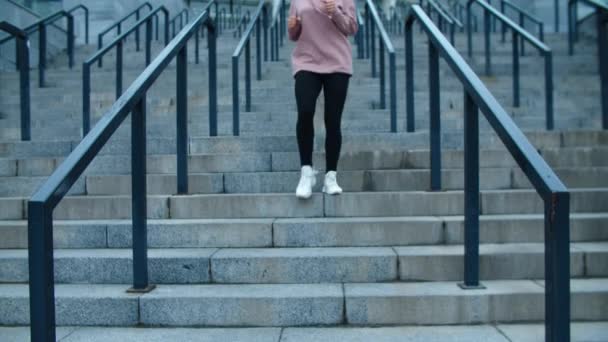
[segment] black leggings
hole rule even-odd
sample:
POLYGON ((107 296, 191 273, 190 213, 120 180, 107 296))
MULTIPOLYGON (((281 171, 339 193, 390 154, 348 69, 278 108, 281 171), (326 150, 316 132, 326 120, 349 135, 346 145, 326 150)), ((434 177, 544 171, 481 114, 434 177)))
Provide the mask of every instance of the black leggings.
POLYGON ((326 155, 326 171, 336 171, 342 142, 341 125, 341 119, 347 92, 350 75, 342 73, 320 74, 307 71, 299 71, 295 76, 295 92, 298 111, 297 132, 297 137, 300 154, 301 166, 307 165, 312 166, 312 156, 314 141, 314 118, 316 102, 322 88, 324 89, 325 107, 324 119, 326 131, 325 149, 326 155))

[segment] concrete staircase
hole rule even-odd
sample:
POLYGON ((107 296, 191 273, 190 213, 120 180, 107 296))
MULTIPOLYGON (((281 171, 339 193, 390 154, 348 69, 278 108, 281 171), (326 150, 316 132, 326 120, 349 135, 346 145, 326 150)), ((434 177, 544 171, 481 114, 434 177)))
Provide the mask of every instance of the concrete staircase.
MULTIPOLYGON (((289 60, 292 43, 280 49, 280 62, 264 63, 262 82, 253 81, 253 111, 241 115, 241 137, 232 137, 231 55, 237 43, 228 32, 218 42, 219 137, 208 137, 206 50, 201 49, 201 65, 189 64, 189 195, 176 195, 175 120, 175 72, 171 66, 148 94, 148 232, 150 281, 159 287, 146 295, 126 294, 131 282, 130 132, 127 121, 54 212, 55 268, 58 338, 64 341, 126 340, 267 341, 541 341, 544 310, 544 233, 542 201, 484 120, 481 125, 481 280, 488 289, 463 291, 456 285, 463 277, 463 183, 462 88, 442 61, 443 192, 429 192, 428 84, 425 37, 416 33, 416 133, 405 133, 403 37, 396 36, 400 133, 389 133, 389 112, 378 108, 378 80, 371 78, 369 61, 356 61, 343 123, 344 139, 339 178, 345 194, 328 198, 317 191, 309 201, 298 201, 293 194, 300 173, 294 128, 296 117, 289 60)), ((548 35, 547 41, 555 51, 555 132, 544 131, 544 84, 541 59, 530 51, 522 60, 522 108, 511 107, 510 41, 503 46, 494 37, 494 77, 483 79, 572 192, 571 252, 573 340, 600 341, 608 335, 608 181, 608 132, 599 130, 599 87, 593 43, 580 42, 577 57, 567 57, 565 35, 548 35)), ((33 142, 19 142, 17 75, 13 72, 0 73, 2 113, 0 139, 0 336, 26 340, 29 317, 27 250, 27 200, 78 143, 81 127, 81 71, 67 69, 65 58, 58 57, 47 73, 49 88, 32 88, 33 142)), ((94 69, 92 105, 96 119, 114 102, 114 56, 109 55, 102 70, 94 69)), ((125 57, 125 88, 143 69, 143 55, 129 44, 125 57)), ((315 167, 324 170, 322 96, 316 118, 315 167)), ((483 73, 482 37, 476 36, 473 68, 483 73)), ((93 52, 93 47, 78 47, 78 63, 93 52)), ((465 55, 465 35, 457 35, 457 48, 465 55)))

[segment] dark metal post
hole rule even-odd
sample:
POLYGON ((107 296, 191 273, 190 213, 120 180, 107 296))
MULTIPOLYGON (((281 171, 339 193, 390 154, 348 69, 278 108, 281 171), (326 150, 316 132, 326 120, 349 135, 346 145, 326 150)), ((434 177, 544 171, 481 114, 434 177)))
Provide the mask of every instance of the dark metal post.
POLYGON ((264 61, 268 61, 268 17, 267 8, 268 7, 264 6, 262 12, 263 23, 264 33, 264 61))
POLYGON ((455 45, 455 23, 451 23, 450 28, 450 42, 454 47, 455 45))
POLYGON ((195 64, 199 64, 200 59, 199 52, 199 29, 196 29, 195 32, 195 64))
MULTIPOLYGON (((503 22, 502 24, 501 35, 501 42, 503 42, 504 43, 506 39, 506 35, 507 27, 506 23, 503 22)), ((505 14, 505 4, 504 0, 500 0, 500 12, 503 14, 505 14)))
POLYGON ((597 14, 598 45, 599 69, 601 86, 602 118, 602 129, 608 129, 608 29, 606 26, 608 23, 608 13, 603 10, 599 10, 597 14))
POLYGON ((216 64, 217 56, 216 46, 217 32, 217 28, 211 19, 208 19, 206 26, 208 31, 207 37, 208 41, 208 54, 209 92, 209 118, 210 136, 217 136, 217 62, 216 64))
POLYGON ((575 7, 574 2, 569 1, 568 6, 568 43, 569 55, 572 56, 573 54, 574 37, 573 34, 574 28, 575 22, 574 24, 575 18, 572 16, 574 15, 573 11, 574 5, 575 7))
POLYGON ((157 42, 159 39, 159 17, 158 13, 157 13, 154 18, 155 18, 155 38, 157 42))
POLYGON ((275 26, 275 41, 276 39, 275 46, 275 61, 279 61, 280 58, 279 53, 280 52, 279 48, 280 44, 279 45, 280 38, 279 40, 280 32, 279 34, 280 28, 275 26))
POLYGON ((91 84, 90 69, 90 65, 84 62, 82 67, 83 71, 83 118, 82 116, 83 123, 83 137, 87 135, 90 129, 90 100, 91 84))
MULTIPOLYGON (((140 33, 139 26, 138 26, 135 31, 136 41, 136 51, 140 52, 140 33)), ((136 12, 136 22, 139 22, 140 19, 139 8, 136 12)))
POLYGON ((441 140, 440 117, 440 90, 439 67, 439 59, 438 52, 433 43, 429 41, 429 80, 430 92, 429 96, 430 100, 430 152, 431 178, 430 191, 437 191, 441 190, 441 140))
POLYGON ((46 52, 46 28, 44 24, 40 23, 38 26, 39 38, 39 87, 41 88, 45 86, 45 70, 46 64, 45 60, 46 52))
POLYGON ((491 50, 490 39, 491 21, 490 12, 486 9, 484 12, 484 25, 485 47, 485 70, 486 76, 491 76, 492 72, 491 61, 491 50))
POLYGON ((519 81, 520 75, 519 46, 518 33, 515 31, 513 31, 512 36, 512 46, 513 52, 512 50, 513 66, 513 107, 520 107, 520 79, 519 81))
MULTIPOLYGON (((104 36, 100 35, 98 37, 98 50, 100 50, 102 48, 103 44, 103 37, 104 36)), ((101 56, 98 61, 98 67, 102 68, 103 62, 102 63, 103 58, 101 56)))
POLYGON ((540 39, 543 43, 544 41, 544 25, 543 23, 539 23, 539 31, 540 39))
POLYGON ((178 53, 177 58, 177 87, 176 92, 177 128, 177 194, 187 194, 188 192, 188 143, 188 135, 187 80, 187 45, 186 43, 178 53))
POLYGON ((381 39, 379 39, 379 43, 380 75, 380 109, 386 109, 386 92, 385 88, 386 84, 385 79, 385 52, 384 41, 381 39))
POLYGON ((55 305, 54 282, 53 237, 52 209, 43 202, 37 202, 29 201, 28 206, 28 239, 29 285, 30 321, 31 341, 42 342, 56 340, 55 329, 55 305))
POLYGON ((286 32, 286 16, 285 12, 286 8, 285 0, 281 0, 280 19, 281 17, 280 27, 280 31, 281 35, 280 36, 281 42, 281 46, 283 46, 283 43, 286 32))
POLYGON ((250 40, 247 41, 245 48, 245 91, 246 105, 245 110, 250 113, 251 109, 251 63, 250 40))
POLYGON ((464 117, 465 127, 464 131, 465 185, 465 251, 464 274, 464 284, 459 285, 463 288, 477 288, 480 286, 479 281, 479 211, 480 204, 479 195, 479 123, 478 108, 471 96, 465 90, 464 99, 464 117))
POLYGON ((153 29, 153 25, 152 18, 149 18, 146 22, 146 28, 145 49, 145 54, 146 66, 150 65, 151 59, 151 48, 153 29))
POLYGON ((21 129, 21 141, 27 141, 31 140, 31 132, 30 83, 29 68, 29 45, 27 37, 16 39, 17 59, 17 64, 19 68, 20 82, 20 100, 21 122, 20 121, 21 129))
POLYGON ((370 19, 369 10, 367 5, 366 3, 365 9, 366 7, 365 16, 365 48, 366 46, 365 53, 365 59, 370 58, 370 30, 371 23, 370 25, 370 19))
POLYGON ((471 4, 467 2, 466 20, 467 18, 467 38, 468 54, 469 58, 472 58, 473 54, 472 47, 472 29, 471 8, 471 4))
POLYGON ((396 59, 394 51, 389 54, 389 63, 390 73, 389 77, 390 83, 390 99, 391 121, 391 132, 396 133, 397 131, 397 110, 396 75, 396 59))
POLYGON ((570 341, 570 335, 570 237, 569 230, 570 202, 570 194, 566 192, 552 193, 550 198, 545 198, 545 277, 546 281, 545 288, 545 325, 546 341, 570 341))
POLYGON ((239 75, 238 60, 238 56, 232 56, 232 79, 233 101, 233 135, 238 137, 239 133, 239 75))
POLYGON ((260 81, 261 79, 261 66, 262 62, 261 47, 261 25, 262 23, 260 18, 258 17, 256 24, 256 72, 257 80, 260 81))
POLYGON ((555 28, 555 33, 559 33, 559 25, 560 21, 559 16, 559 0, 554 0, 555 22, 554 20, 555 28))
POLYGON ((371 37, 371 61, 372 73, 372 77, 375 78, 377 74, 376 69, 376 59, 375 38, 375 25, 376 25, 375 21, 371 20, 373 22, 370 28, 371 28, 370 39, 371 37))
POLYGON ((89 45, 89 10, 85 7, 83 7, 83 8, 85 12, 85 44, 89 45))
POLYGON ((553 99, 553 68, 552 53, 549 51, 545 53, 545 75, 546 109, 546 124, 547 130, 553 130, 554 126, 553 99))
POLYGON ((407 115, 406 128, 407 132, 414 132, 415 130, 414 96, 414 84, 413 51, 413 23, 406 23, 405 30, 405 59, 406 81, 406 109, 407 115))
MULTIPOLYGON (((519 25, 523 28, 525 29, 525 19, 523 13, 520 13, 519 16, 519 25)), ((520 37, 521 43, 521 55, 524 56, 525 54, 525 41, 523 36, 520 37)))
POLYGON ((68 58, 69 68, 72 69, 74 64, 74 41, 75 37, 74 32, 74 20, 72 16, 71 15, 67 17, 67 44, 68 58))
POLYGON ((274 52, 275 52, 274 45, 275 40, 274 37, 274 27, 271 27, 270 30, 270 61, 275 61, 274 52))
POLYGON ((116 46, 116 99, 117 99, 121 96, 122 92, 122 74, 123 46, 123 42, 119 41, 116 46))
POLYGON ((133 263, 133 287, 128 291, 135 292, 150 292, 154 287, 148 283, 147 237, 147 201, 146 197, 147 193, 146 164, 146 96, 144 95, 135 106, 132 112, 131 119, 132 171, 132 197, 133 263))

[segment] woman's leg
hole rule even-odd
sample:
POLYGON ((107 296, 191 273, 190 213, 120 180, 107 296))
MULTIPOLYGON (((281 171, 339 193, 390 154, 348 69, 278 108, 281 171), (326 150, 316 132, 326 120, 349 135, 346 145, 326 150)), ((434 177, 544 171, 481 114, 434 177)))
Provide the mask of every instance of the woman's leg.
POLYGON ((306 71, 300 71, 295 76, 295 91, 298 113, 298 117, 296 130, 301 162, 301 166, 307 165, 312 166, 312 157, 314 142, 314 117, 316 102, 322 87, 321 75, 306 71))
POLYGON ((326 171, 336 171, 342 142, 341 125, 342 114, 347 93, 350 75, 339 73, 324 75, 324 79, 325 115, 324 119, 326 130, 326 139, 325 143, 326 157, 326 171))

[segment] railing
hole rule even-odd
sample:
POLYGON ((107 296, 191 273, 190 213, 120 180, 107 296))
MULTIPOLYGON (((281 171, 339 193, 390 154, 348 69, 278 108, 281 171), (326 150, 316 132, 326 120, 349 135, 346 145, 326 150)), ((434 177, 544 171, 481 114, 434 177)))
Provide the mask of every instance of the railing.
MULTIPOLYGON (((245 53, 245 111, 251 111, 251 52, 250 43, 254 28, 256 29, 256 80, 261 81, 262 43, 261 45, 262 36, 264 39, 264 59, 266 62, 267 52, 267 27, 265 24, 268 20, 268 9, 265 4, 265 0, 260 0, 243 35, 232 56, 232 86, 233 108, 233 136, 239 136, 240 132, 240 106, 239 93, 240 89, 239 84, 239 59, 244 49, 245 53), (264 34, 260 31, 264 28, 264 34)), ((218 133, 213 130, 210 134, 214 136, 218 133)))
POLYGON ((396 73, 395 50, 391 41, 382 23, 375 6, 372 0, 366 0, 365 5, 365 25, 368 29, 365 31, 368 54, 371 58, 372 76, 374 79, 376 76, 376 55, 375 46, 376 34, 375 30, 378 29, 379 39, 380 96, 379 109, 386 109, 386 97, 385 82, 386 78, 385 71, 385 49, 388 53, 389 57, 389 73, 390 95, 390 132, 397 132, 396 83, 396 73), (369 50, 371 45, 371 51, 369 50))
MULTIPOLYGON (((39 87, 45 87, 46 53, 47 41, 46 34, 46 26, 50 25, 60 19, 65 17, 67 20, 67 30, 66 34, 68 57, 69 67, 72 68, 74 63, 74 22, 73 17, 70 11, 74 11, 76 7, 68 11, 63 10, 54 13, 42 19, 23 29, 23 30, 28 36, 38 31, 39 36, 39 59, 38 63, 39 83, 39 87)), ((0 41, 0 45, 6 43, 14 38, 10 36, 0 41)))
POLYGON ((85 44, 89 44, 89 11, 87 7, 83 5, 78 5, 67 11, 69 12, 68 13, 72 14, 78 10, 83 10, 85 18, 85 44))
POLYGON ((188 23, 189 21, 189 13, 187 9, 183 9, 182 11, 178 13, 175 17, 171 19, 169 23, 172 29, 172 37, 176 37, 176 23, 179 18, 179 28, 180 32, 183 29, 184 25, 188 23), (184 20, 184 16, 185 18, 185 23, 184 20))
POLYGON ((369 58, 369 55, 366 56, 366 51, 369 53, 366 49, 365 31, 366 29, 365 22, 362 15, 360 11, 357 11, 356 15, 357 15, 358 28, 359 28, 355 36, 355 41, 357 45, 357 58, 362 59, 369 58))
MULTIPOLYGON (((518 22, 520 27, 525 28, 525 18, 532 22, 538 25, 539 38, 544 43, 544 23, 538 18, 517 5, 508 0, 500 0, 500 12, 506 15, 506 10, 510 8, 515 11, 518 15, 518 22)), ((505 42, 505 38, 507 29, 506 24, 503 23, 502 28, 502 41, 505 42)), ((521 55, 525 55, 525 46, 522 38, 521 45, 521 50, 520 48, 521 55)))
POLYGON ((32 341, 55 341, 55 312, 53 258, 53 210, 131 112, 132 194, 133 254, 133 287, 127 291, 140 293, 152 290, 154 285, 149 284, 147 259, 146 164, 146 93, 170 63, 177 57, 177 122, 178 184, 179 192, 187 191, 187 147, 187 42, 204 25, 208 29, 209 57, 209 85, 210 95, 209 104, 210 116, 216 115, 216 44, 215 27, 209 15, 209 10, 205 10, 200 16, 179 33, 143 72, 105 114, 100 121, 28 201, 28 228, 30 316, 32 341))
POLYGON ((464 30, 464 25, 463 25, 461 20, 460 20, 447 8, 446 7, 442 1, 437 2, 433 0, 438 7, 448 16, 452 19, 457 27, 462 31, 464 30))
POLYGON ((271 61, 279 61, 279 47, 284 45, 283 44, 284 37, 281 32, 282 32, 283 28, 282 29, 283 14, 285 11, 285 1, 281 1, 281 3, 279 6, 279 11, 276 16, 277 17, 272 17, 272 14, 269 16, 273 19, 269 26, 270 34, 271 36, 270 41, 271 57, 271 61))
POLYGON ((569 45, 569 54, 572 56, 574 52, 574 47, 575 35, 577 31, 577 19, 576 10, 578 2, 582 2, 595 8, 597 17, 597 42, 599 62, 599 69, 601 88, 602 116, 602 129, 608 129, 608 26, 608 4, 595 0, 569 0, 568 7, 568 13, 569 33, 568 37, 569 45))
POLYGON ((447 30, 444 24, 445 22, 450 28, 450 43, 454 46, 455 36, 455 28, 456 24, 452 18, 446 13, 438 5, 435 1, 431 0, 426 0, 426 10, 429 16, 429 17, 433 18, 432 17, 433 12, 437 13, 438 22, 438 26, 441 31, 444 32, 447 30))
POLYGON ((91 65, 100 61, 102 57, 116 47, 116 98, 118 99, 122 94, 122 88, 123 72, 122 68, 123 60, 123 47, 125 38, 134 32, 138 32, 140 26, 146 25, 145 54, 146 66, 150 64, 151 57, 152 25, 152 18, 156 16, 159 12, 163 12, 165 19, 165 45, 169 44, 169 27, 168 22, 169 12, 163 5, 150 12, 126 31, 117 36, 112 42, 96 52, 95 54, 84 61, 82 66, 83 78, 82 90, 83 94, 83 136, 89 132, 90 126, 90 104, 91 82, 91 65))
MULTIPOLYGON (((145 7, 147 7, 149 11, 152 11, 153 7, 149 2, 146 2, 141 5, 124 16, 116 22, 103 30, 98 35, 98 49, 100 50, 103 46, 103 37, 115 28, 116 28, 116 35, 118 36, 122 34, 122 24, 134 15, 136 22, 140 20, 140 11, 145 7)), ((136 45, 136 50, 139 51, 140 49, 140 39, 139 28, 136 32, 136 39, 135 37, 136 45)), ((157 17, 156 26, 156 38, 158 41, 158 19, 157 17)), ((102 59, 98 60, 99 67, 102 67, 102 59)))
MULTIPOLYGON (((453 16, 453 17, 457 17, 458 19, 461 23, 466 21, 466 6, 462 5, 460 2, 456 2, 453 7, 455 12, 456 12, 453 16)), ((478 18, 475 14, 471 13, 471 17, 473 22, 473 28, 474 32, 478 32, 478 18)), ((461 32, 464 32, 464 24, 462 28, 461 26, 461 32)))
POLYGON ((513 82, 513 105, 517 108, 520 104, 519 65, 519 39, 527 41, 538 50, 544 56, 545 66, 545 91, 546 129, 551 131, 554 127, 553 94, 553 61, 552 50, 545 44, 484 1, 482 0, 468 0, 467 5, 467 19, 468 51, 469 57, 472 57, 472 37, 470 17, 472 4, 476 3, 481 6, 484 12, 485 55, 485 72, 487 76, 492 75, 490 37, 490 18, 494 17, 512 30, 513 82))
MULTIPOLYGON (((441 190, 441 166, 439 70, 439 58, 443 57, 464 88, 464 162, 465 184, 464 188, 465 218, 465 246, 464 283, 460 286, 465 289, 482 287, 479 281, 479 212, 480 205, 479 174, 479 114, 480 110, 512 156, 526 175, 545 204, 545 307, 546 341, 570 341, 570 276, 569 227, 570 193, 487 88, 462 57, 440 32, 419 5, 413 5, 406 21, 406 36, 412 37, 412 26, 415 19, 421 23, 429 38, 430 107, 431 177, 431 190, 441 190)), ((407 102, 413 102, 413 59, 407 58, 407 102)), ((410 57, 414 47, 410 38, 405 48, 410 57)))
POLYGON ((30 90, 29 67, 29 41, 26 32, 4 21, 0 22, 0 31, 6 32, 16 39, 16 61, 20 74, 20 115, 21 137, 22 142, 31 140, 31 127, 30 104, 30 90))
POLYGON ((250 11, 248 10, 247 9, 246 14, 242 15, 241 19, 238 22, 235 29, 234 28, 233 36, 236 38, 241 38, 244 30, 249 23, 251 19, 250 11))

